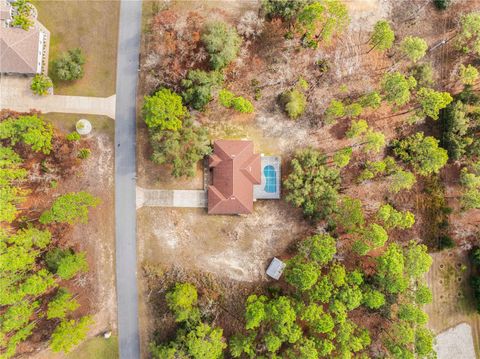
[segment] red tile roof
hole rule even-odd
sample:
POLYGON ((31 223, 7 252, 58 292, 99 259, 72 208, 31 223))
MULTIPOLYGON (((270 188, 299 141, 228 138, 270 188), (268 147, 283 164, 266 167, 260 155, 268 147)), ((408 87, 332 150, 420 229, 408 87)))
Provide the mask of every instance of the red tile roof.
POLYGON ((259 154, 253 154, 253 141, 223 140, 218 140, 214 142, 214 149, 213 153, 209 158, 209 166, 212 170, 213 184, 208 187, 208 214, 247 214, 253 212, 253 185, 261 183, 261 162, 259 154))

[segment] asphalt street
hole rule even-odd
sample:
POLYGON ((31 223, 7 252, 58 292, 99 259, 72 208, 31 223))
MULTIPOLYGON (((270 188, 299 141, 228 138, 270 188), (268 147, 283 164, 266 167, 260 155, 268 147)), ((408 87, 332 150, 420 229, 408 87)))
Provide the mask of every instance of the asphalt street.
POLYGON ((136 94, 139 63, 139 53, 141 30, 141 22, 142 2, 138 0, 122 0, 120 7, 120 18, 117 63, 116 99, 115 138, 116 145, 115 164, 115 209, 116 243, 116 269, 118 312, 118 326, 120 359, 140 359, 138 313, 138 305, 136 247, 136 146, 136 94))

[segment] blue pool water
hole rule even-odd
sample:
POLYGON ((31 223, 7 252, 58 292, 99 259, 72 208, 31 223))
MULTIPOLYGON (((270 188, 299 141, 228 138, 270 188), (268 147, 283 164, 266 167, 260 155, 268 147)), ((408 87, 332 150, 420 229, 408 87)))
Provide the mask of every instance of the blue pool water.
POLYGON ((272 165, 268 165, 263 168, 265 179, 265 192, 270 193, 275 193, 277 188, 276 177, 276 173, 275 169, 272 165))

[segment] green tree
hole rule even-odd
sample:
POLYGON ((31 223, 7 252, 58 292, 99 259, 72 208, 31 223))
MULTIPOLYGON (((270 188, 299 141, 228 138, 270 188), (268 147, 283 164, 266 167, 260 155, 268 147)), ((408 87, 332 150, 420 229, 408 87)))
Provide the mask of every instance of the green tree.
POLYGON ((383 77, 381 82, 381 86, 384 97, 389 103, 394 104, 398 106, 402 106, 408 103, 410 100, 411 92, 410 94, 411 89, 415 88, 417 84, 415 78, 411 76, 407 78, 399 72, 394 72, 392 73, 386 73, 383 77))
POLYGON ((395 294, 402 292, 406 289, 408 283, 406 278, 404 276, 405 262, 402 250, 399 245, 395 243, 391 243, 383 254, 377 258, 377 279, 386 291, 386 292, 395 294))
POLYGON ((374 49, 381 51, 385 51, 391 48, 393 44, 395 37, 394 31, 391 28, 389 23, 385 20, 378 20, 373 29, 373 33, 372 34, 369 41, 372 47, 369 52, 374 49))
POLYGON ((303 262, 297 258, 293 258, 292 260, 288 261, 287 266, 285 270, 285 280, 290 284, 296 288, 301 291, 305 291, 311 288, 316 282, 320 274, 320 270, 318 266, 311 262, 303 262))
POLYGON ((223 337, 223 330, 219 328, 216 328, 204 323, 199 323, 197 327, 186 335, 185 344, 189 356, 195 359, 218 359, 223 357, 223 351, 227 346, 223 337))
POLYGON ((272 19, 278 17, 288 21, 294 19, 300 10, 301 11, 309 2, 310 4, 311 0, 298 0, 294 1, 288 0, 262 0, 262 8, 268 18, 272 19))
POLYGON ((417 85, 421 87, 431 87, 435 84, 434 77, 434 71, 432 65, 429 63, 423 63, 421 64, 417 64, 409 68, 409 74, 414 77, 417 82, 417 85))
POLYGON ((417 62, 420 59, 425 56, 428 46, 425 40, 421 38, 412 36, 406 36, 402 41, 400 45, 400 51, 413 62, 417 62))
POLYGON ((389 185, 389 191, 393 193, 397 193, 403 190, 410 190, 416 182, 416 178, 414 174, 409 171, 406 171, 401 169, 393 173, 389 178, 390 187, 389 185))
POLYGON ((72 253, 61 258, 57 264, 57 268, 56 273, 60 278, 65 279, 70 279, 80 272, 84 272, 88 271, 88 264, 85 256, 85 252, 81 252, 79 253, 72 253))
POLYGON ((53 298, 48 304, 47 311, 47 319, 51 319, 56 318, 63 319, 66 317, 67 313, 75 311, 79 307, 79 303, 73 298, 71 293, 65 288, 60 288, 56 294, 53 298))
POLYGON ((199 311, 196 307, 198 296, 195 286, 189 283, 177 283, 173 289, 169 291, 166 295, 166 299, 168 307, 175 315, 177 323, 191 319, 195 321, 199 319, 200 315, 199 311))
POLYGON ((311 328, 317 333, 328 333, 332 331, 334 327, 334 323, 333 319, 330 314, 324 312, 323 307, 319 305, 313 303, 303 308, 300 318, 305 321, 306 321, 310 328, 311 328))
POLYGON ((359 199, 355 199, 348 196, 343 196, 338 207, 338 210, 335 216, 336 222, 348 232, 353 232, 364 226, 365 220, 361 202, 359 199))
POLYGON ((428 323, 428 315, 421 310, 417 305, 410 303, 406 303, 399 306, 397 315, 399 319, 410 322, 422 325, 428 323))
POLYGON ((46 95, 49 93, 49 89, 53 87, 53 85, 52 81, 48 76, 41 74, 37 74, 32 78, 31 87, 32 92, 37 95, 46 95))
POLYGON ((375 290, 371 288, 368 288, 363 294, 363 303, 369 308, 374 310, 379 308, 385 305, 386 299, 385 301, 385 296, 379 291, 375 290))
POLYGON ((300 242, 298 249, 298 253, 306 259, 312 260, 316 262, 320 265, 324 265, 332 260, 336 252, 336 240, 328 234, 316 234, 300 242))
POLYGON ((11 3, 13 10, 12 18, 12 26, 21 28, 27 32, 34 24, 32 17, 32 5, 28 1, 24 0, 17 0, 11 3))
POLYGON ((81 48, 75 48, 63 54, 60 58, 53 61, 53 66, 52 72, 55 78, 64 81, 70 81, 79 79, 83 77, 84 73, 83 65, 85 64, 85 57, 82 52, 81 48))
POLYGON ((306 42, 308 47, 317 47, 319 41, 329 42, 335 34, 339 33, 345 29, 349 23, 348 11, 345 5, 338 0, 323 0, 313 2, 307 5, 298 13, 296 26, 303 36, 306 42))
POLYGON ((50 209, 42 213, 39 219, 40 223, 44 224, 48 224, 53 222, 73 224, 78 223, 88 223, 88 218, 89 208, 93 207, 94 208, 101 203, 100 199, 86 192, 72 192, 63 195, 57 198, 50 209))
POLYGON ((293 89, 283 93, 281 96, 281 100, 283 104, 288 117, 295 120, 296 119, 303 114, 306 106, 306 100, 305 96, 302 92, 297 89, 293 89))
POLYGON ((219 21, 215 21, 207 24, 201 35, 201 40, 210 56, 210 64, 214 70, 220 70, 227 66, 230 62, 236 58, 242 41, 234 28, 223 22, 219 21))
POLYGON ((419 279, 426 273, 427 273, 432 264, 433 261, 431 257, 428 253, 428 249, 425 245, 416 243, 415 241, 410 241, 408 246, 406 247, 404 257, 405 269, 405 273, 409 276, 415 279, 419 279))
POLYGON ((291 163, 292 171, 284 182, 284 186, 288 192, 285 199, 297 207, 301 207, 305 216, 315 219, 320 219, 332 213, 336 207, 340 179, 338 169, 326 167, 326 157, 321 152, 308 148, 297 152, 291 163))
POLYGON ((344 105, 342 101, 337 100, 333 99, 328 106, 325 111, 325 123, 328 124, 334 124, 338 118, 344 117, 346 114, 346 110, 344 105))
POLYGON ((468 135, 470 124, 470 120, 467 114, 467 106, 460 101, 455 101, 450 104, 441 112, 440 117, 441 139, 441 144, 448 152, 448 156, 453 160, 457 160, 464 156, 468 147, 474 141, 468 135))
POLYGON ((261 324, 267 317, 266 307, 267 297, 263 296, 251 295, 247 298, 246 305, 245 315, 246 321, 246 326, 245 326, 247 330, 252 329, 258 328, 261 324))
POLYGON ((374 131, 370 129, 368 129, 362 138, 363 142, 363 151, 367 153, 373 152, 374 153, 378 153, 384 148, 385 144, 385 136, 382 132, 378 131, 374 131))
POLYGON ((206 72, 201 70, 190 70, 188 73, 186 78, 182 80, 181 84, 183 88, 182 96, 185 102, 193 108, 197 110, 204 110, 205 107, 213 98, 212 92, 221 86, 223 82, 223 76, 221 72, 215 71, 206 72))
POLYGON ((462 64, 461 64, 459 68, 458 75, 459 73, 460 81, 465 85, 474 85, 477 80, 479 76, 479 72, 476 67, 475 67, 470 64, 466 66, 462 64))
POLYGON ((379 93, 375 91, 366 94, 359 98, 359 104, 363 107, 368 107, 374 109, 376 109, 380 107, 381 103, 381 97, 379 93))
POLYGON ((316 284, 308 291, 308 295, 311 301, 323 303, 328 303, 332 297, 334 293, 334 288, 333 284, 328 276, 321 276, 318 280, 316 284))
POLYGON ((37 152, 41 152, 45 154, 49 154, 52 148, 53 129, 52 125, 36 115, 26 115, 15 118, 9 118, 0 122, 0 140, 8 140, 12 146, 19 142, 22 142, 27 145, 30 145, 33 151, 37 152))
POLYGON ((440 110, 445 108, 449 104, 451 103, 453 99, 449 93, 445 92, 438 92, 432 89, 426 88, 421 88, 417 93, 417 99, 421 107, 420 114, 424 116, 427 116, 435 120, 438 120, 440 110))
POLYGON ((415 300, 417 304, 422 305, 428 304, 432 302, 433 298, 432 292, 430 290, 427 286, 423 284, 419 284, 416 289, 415 294, 415 300))
POLYGON ((460 20, 459 29, 455 45, 456 45, 457 49, 465 53, 470 53, 476 55, 480 55, 480 12, 474 11, 461 16, 460 20))
POLYGON ((90 326, 93 322, 92 318, 88 316, 84 316, 77 320, 63 320, 54 330, 51 337, 50 342, 50 349, 55 352, 61 352, 67 353, 71 351, 74 347, 84 340, 88 332, 90 326))
POLYGON ((412 165, 413 168, 421 175, 426 176, 433 173, 438 173, 441 168, 448 162, 448 155, 446 150, 438 146, 439 141, 430 136, 424 137, 423 132, 418 132, 402 140, 394 140, 392 144, 394 149, 394 153, 403 161, 412 165))
POLYGON ((346 137, 349 138, 357 138, 361 136, 366 133, 368 129, 368 125, 366 121, 362 119, 358 120, 354 120, 352 121, 349 129, 346 133, 346 137))
POLYGON ((153 151, 151 159, 154 163, 161 164, 167 164, 172 166, 172 175, 175 177, 183 177, 181 176, 191 177, 195 176, 197 163, 207 155, 211 153, 211 149, 208 138, 208 130, 204 127, 194 125, 191 120, 186 120, 180 130, 176 131, 158 131, 153 129, 149 131, 150 141, 153 151))
POLYGON ((397 210, 389 204, 384 204, 378 209, 376 216, 378 220, 382 222, 387 229, 395 228, 404 229, 408 229, 412 227, 415 223, 415 219, 414 214, 409 211, 401 212, 397 210))
POLYGON ((369 251, 380 247, 384 245, 388 239, 388 235, 384 228, 376 223, 373 223, 363 230, 361 234, 361 238, 356 240, 353 245, 352 249, 360 255, 366 255, 369 251))
POLYGON ((350 162, 352 154, 353 151, 351 147, 346 147, 336 152, 333 156, 333 160, 336 166, 340 168, 346 167, 350 162))
POLYGON ((162 88, 153 95, 144 97, 143 112, 145 122, 149 128, 157 130, 165 130, 178 131, 182 126, 183 119, 188 116, 188 110, 183 106, 181 97, 167 88, 162 88))
POLYGON ((434 336, 432 332, 426 328, 418 328, 415 333, 415 349, 418 355, 422 357, 430 357, 433 352, 434 354, 434 336))
POLYGON ((16 303, 8 308, 0 317, 1 329, 3 333, 8 333, 14 330, 18 330, 24 326, 29 322, 35 311, 39 306, 39 302, 33 302, 31 303, 25 300, 16 303))
POLYGON ((50 272, 45 269, 40 269, 39 271, 27 277, 25 281, 21 286, 21 290, 23 294, 33 296, 31 297, 36 297, 45 293, 52 288, 57 286, 54 277, 50 272))

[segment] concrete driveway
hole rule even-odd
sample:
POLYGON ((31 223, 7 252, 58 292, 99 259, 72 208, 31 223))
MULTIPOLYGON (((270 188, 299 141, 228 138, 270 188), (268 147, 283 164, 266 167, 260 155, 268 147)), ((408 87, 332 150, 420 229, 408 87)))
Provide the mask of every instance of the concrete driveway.
POLYGON ((113 119, 115 118, 115 111, 116 95, 104 98, 98 97, 74 96, 55 95, 41 96, 34 95, 30 89, 31 78, 27 77, 13 76, 0 76, 0 109, 9 109, 21 112, 27 112, 32 109, 36 109, 46 113, 51 112, 72 113, 102 115, 106 115, 113 119))
POLYGON ((152 207, 172 207, 195 208, 207 208, 207 192, 204 190, 172 190, 150 189, 145 189, 137 186, 137 209, 143 206, 152 207))

